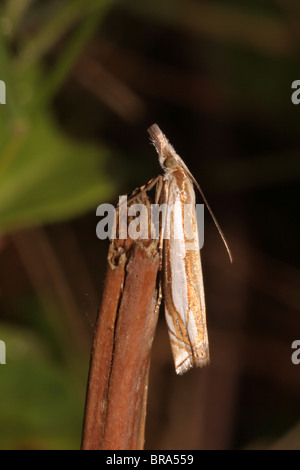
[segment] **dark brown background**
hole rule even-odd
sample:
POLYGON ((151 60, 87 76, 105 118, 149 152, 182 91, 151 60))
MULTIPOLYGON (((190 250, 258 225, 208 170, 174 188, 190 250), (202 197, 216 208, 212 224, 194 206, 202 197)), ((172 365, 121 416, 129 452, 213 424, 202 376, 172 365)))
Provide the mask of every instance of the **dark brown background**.
MULTIPOLYGON (((202 253, 211 357, 211 364, 203 370, 193 370, 179 378, 175 373, 162 311, 153 348, 147 421, 146 449, 181 449, 300 448, 299 415, 300 367, 291 363, 292 341, 300 339, 299 188, 300 166, 300 108, 291 103, 291 83, 299 78, 299 4, 295 1, 181 1, 152 1, 143 2, 123 1, 106 3, 93 32, 75 56, 44 111, 53 117, 61 132, 82 146, 92 144, 109 150, 103 171, 111 183, 110 192, 82 209, 33 223, 29 220, 3 231, 0 256, 0 337, 7 344, 7 364, 0 367, 0 448, 79 448, 93 326, 101 296, 108 244, 96 238, 96 206, 104 202, 116 203, 119 194, 128 193, 160 172, 155 151, 148 141, 147 128, 156 121, 200 183, 229 242, 235 260, 231 266, 217 230, 206 211, 205 242, 202 253)), ((58 2, 30 2, 15 31, 7 41, 11 61, 17 60, 24 47, 42 31, 55 37, 39 56, 37 62, 43 74, 36 91, 42 90, 77 29, 94 15, 94 2, 87 0, 79 15, 70 23, 68 15, 57 34, 44 26, 63 8, 58 2)), ((72 171, 65 176, 65 186, 73 175, 72 171)), ((54 190, 58 182, 48 180, 54 190)))

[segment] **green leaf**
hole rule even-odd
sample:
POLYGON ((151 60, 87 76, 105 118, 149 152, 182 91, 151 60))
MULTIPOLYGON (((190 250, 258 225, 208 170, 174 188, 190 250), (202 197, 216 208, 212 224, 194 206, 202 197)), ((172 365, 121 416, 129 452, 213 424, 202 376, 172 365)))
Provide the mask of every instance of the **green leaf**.
POLYGON ((0 233, 25 226, 45 223, 73 217, 85 211, 96 207, 101 201, 109 199, 113 192, 113 186, 105 171, 105 165, 108 160, 109 154, 108 150, 96 146, 78 143, 69 140, 57 130, 51 119, 45 116, 39 116, 25 133, 15 139, 20 143, 14 145, 15 141, 7 143, 7 152, 13 153, 2 170, 0 165, 0 233))
POLYGON ((44 345, 32 331, 25 329, 6 326, 0 323, 0 338, 6 345, 6 365, 0 365, 0 400, 2 404, 0 411, 0 449, 79 449, 84 405, 84 397, 82 392, 78 393, 78 388, 70 371, 65 367, 54 362, 44 345))

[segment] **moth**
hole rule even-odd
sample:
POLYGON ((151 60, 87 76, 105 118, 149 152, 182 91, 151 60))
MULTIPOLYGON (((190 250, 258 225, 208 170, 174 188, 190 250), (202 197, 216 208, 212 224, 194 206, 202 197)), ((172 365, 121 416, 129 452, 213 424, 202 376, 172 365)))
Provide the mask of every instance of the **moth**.
POLYGON ((133 192, 129 201, 134 200, 138 195, 156 188, 155 197, 155 203, 165 209, 159 229, 160 268, 161 272, 157 308, 159 308, 162 295, 164 299, 165 316, 169 335, 176 373, 181 375, 193 367, 201 367, 209 363, 209 347, 206 318, 206 309, 196 212, 196 202, 194 186, 198 189, 215 223, 227 250, 231 263, 232 259, 230 250, 223 233, 199 185, 183 161, 172 146, 157 124, 153 124, 148 130, 152 142, 158 154, 159 162, 164 173, 152 179, 147 184, 133 192))
POLYGON ((196 214, 194 184, 199 191, 219 231, 232 262, 231 253, 222 231, 199 185, 183 161, 176 152, 157 124, 153 124, 148 130, 152 142, 158 154, 159 161, 164 173, 149 182, 149 188, 156 184, 156 200, 161 204, 166 204, 167 210, 161 230, 162 276, 162 290, 164 298, 165 315, 175 366, 176 374, 183 374, 192 367, 201 367, 209 363, 209 345, 206 318, 206 310, 203 279, 198 238, 198 232, 196 214), (187 240, 185 225, 190 220, 193 228, 193 240, 187 240), (163 236, 168 229, 168 236, 163 236), (185 211, 188 207, 187 218, 185 211))

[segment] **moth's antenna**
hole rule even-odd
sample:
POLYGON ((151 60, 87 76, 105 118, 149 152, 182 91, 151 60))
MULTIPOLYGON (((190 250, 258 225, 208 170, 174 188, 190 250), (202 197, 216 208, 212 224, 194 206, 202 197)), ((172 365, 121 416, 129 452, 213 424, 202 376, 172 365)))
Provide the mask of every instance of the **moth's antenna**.
POLYGON ((223 232, 211 208, 200 186, 194 177, 188 169, 186 165, 182 162, 185 168, 193 182, 197 188, 213 220, 222 239, 227 251, 231 263, 233 262, 233 258, 230 249, 223 232))

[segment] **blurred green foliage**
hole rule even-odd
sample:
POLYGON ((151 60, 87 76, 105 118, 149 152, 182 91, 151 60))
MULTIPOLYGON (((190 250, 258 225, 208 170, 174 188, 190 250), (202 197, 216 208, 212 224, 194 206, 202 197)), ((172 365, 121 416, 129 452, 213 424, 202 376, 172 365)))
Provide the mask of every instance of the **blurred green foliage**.
MULTIPOLYGON (((113 2, 90 1, 46 2, 33 10, 33 29, 29 31, 23 27, 23 20, 34 2, 30 0, 2 2, 0 9, 0 79, 6 83, 6 105, 0 105, 0 232, 2 236, 20 229, 72 218, 97 207, 101 200, 107 200, 114 193, 114 184, 107 172, 107 164, 111 156, 110 150, 100 143, 82 142, 66 135, 60 127, 52 108, 53 99, 66 79, 78 56, 101 22, 107 9, 113 2), (46 66, 47 54, 63 37, 65 42, 51 66, 46 66)), ((27 296, 15 303, 23 323, 28 322, 28 328, 0 323, 1 340, 5 340, 7 352, 6 365, 2 365, 0 371, 0 448, 5 449, 66 449, 79 448, 82 422, 88 355, 80 361, 75 342, 69 341, 67 324, 62 332, 61 312, 57 306, 45 298, 40 305, 27 296)))
POLYGON ((60 365, 54 362, 38 335, 28 329, 8 326, 4 324, 0 324, 1 337, 5 339, 7 353, 6 364, 1 366, 0 409, 0 441, 1 449, 74 449, 79 447, 79 437, 81 433, 83 390, 79 390, 75 380, 71 381, 70 377, 60 365))
POLYGON ((50 17, 43 21, 38 30, 24 40, 19 28, 22 18, 31 2, 27 0, 8 1, 0 12, 2 31, 0 38, 0 77, 6 84, 7 104, 0 107, 0 232, 4 233, 19 228, 70 218, 96 206, 102 199, 110 197, 113 191, 113 184, 105 170, 105 166, 110 156, 109 150, 103 146, 81 143, 64 135, 54 117, 51 108, 51 101, 68 74, 78 55, 101 21, 110 2, 80 1, 65 2, 61 5, 54 4, 50 10, 50 17), (70 36, 52 67, 50 73, 43 68, 44 55, 71 29, 70 36))

